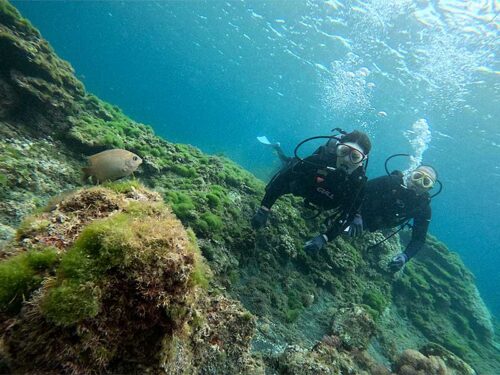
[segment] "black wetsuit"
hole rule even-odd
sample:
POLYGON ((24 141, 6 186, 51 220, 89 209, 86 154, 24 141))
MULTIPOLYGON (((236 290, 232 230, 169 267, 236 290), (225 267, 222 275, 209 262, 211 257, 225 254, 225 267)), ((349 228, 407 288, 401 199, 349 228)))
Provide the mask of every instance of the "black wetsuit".
POLYGON ((325 233, 329 241, 336 237, 359 211, 363 198, 363 190, 366 180, 364 168, 359 166, 353 173, 348 174, 342 169, 334 168, 337 156, 328 150, 328 146, 321 146, 310 156, 301 161, 296 158, 291 158, 273 178, 266 187, 266 192, 261 205, 270 209, 279 197, 288 193, 305 198, 306 201, 324 210, 335 210, 334 219, 330 220, 328 231, 325 233), (333 167, 328 170, 328 166, 333 167))
POLYGON ((425 242, 429 224, 431 219, 431 214, 430 197, 428 193, 417 195, 414 190, 406 188, 403 184, 403 177, 399 174, 391 174, 393 175, 379 177, 368 181, 365 188, 365 193, 361 213, 365 227, 370 231, 396 227, 413 218, 413 223, 412 238, 405 251, 408 259, 412 258, 421 248, 425 242))

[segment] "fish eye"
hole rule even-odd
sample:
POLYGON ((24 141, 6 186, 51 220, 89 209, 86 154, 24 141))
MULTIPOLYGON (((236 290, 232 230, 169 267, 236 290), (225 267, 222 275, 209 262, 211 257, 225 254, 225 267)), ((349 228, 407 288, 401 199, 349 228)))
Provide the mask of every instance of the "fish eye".
POLYGON ((137 155, 136 157, 135 155, 133 158, 134 161, 137 161, 138 159, 137 155))

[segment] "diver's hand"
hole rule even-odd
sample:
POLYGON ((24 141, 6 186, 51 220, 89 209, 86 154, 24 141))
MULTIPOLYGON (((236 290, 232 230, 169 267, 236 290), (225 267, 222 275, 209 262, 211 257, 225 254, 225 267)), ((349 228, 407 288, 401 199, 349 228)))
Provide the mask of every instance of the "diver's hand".
POLYGON ((261 228, 265 226, 267 222, 269 215, 270 210, 262 206, 261 206, 254 215, 251 220, 251 222, 252 228, 256 230, 261 228))
POLYGON ((362 234, 363 230, 363 222, 362 217, 360 214, 356 214, 349 226, 348 232, 349 236, 354 237, 360 236, 362 234))
POLYGON ((305 243, 304 250, 307 252, 316 252, 320 250, 326 245, 327 241, 327 237, 323 234, 324 235, 319 235, 313 238, 305 243))
POLYGON ((402 269, 404 265, 408 262, 408 257, 405 253, 401 253, 395 256, 394 256, 389 264, 389 270, 395 273, 396 272, 402 269))

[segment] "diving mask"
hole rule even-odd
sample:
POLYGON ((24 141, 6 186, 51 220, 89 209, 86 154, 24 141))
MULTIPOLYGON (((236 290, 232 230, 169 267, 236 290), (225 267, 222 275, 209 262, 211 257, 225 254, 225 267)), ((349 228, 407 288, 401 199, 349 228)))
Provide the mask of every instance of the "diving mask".
POLYGON ((432 188, 435 182, 430 176, 423 172, 419 170, 416 170, 412 172, 410 176, 412 183, 423 188, 428 189, 432 188))
POLYGON ((356 148, 346 143, 338 143, 337 146, 336 151, 336 155, 341 158, 345 158, 348 154, 349 156, 350 161, 354 164, 358 164, 365 160, 367 157, 363 152, 356 148))

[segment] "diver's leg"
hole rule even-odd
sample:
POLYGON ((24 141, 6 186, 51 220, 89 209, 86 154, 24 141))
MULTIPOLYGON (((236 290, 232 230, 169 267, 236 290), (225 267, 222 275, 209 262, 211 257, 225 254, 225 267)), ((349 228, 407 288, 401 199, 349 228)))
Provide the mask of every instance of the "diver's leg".
POLYGON ((266 192, 262 200, 261 205, 268 209, 272 209, 271 208, 279 197, 285 194, 291 193, 291 184, 294 177, 293 172, 293 168, 297 162, 291 158, 286 164, 278 171, 265 188, 266 192))
POLYGON ((273 149, 274 149, 283 165, 287 165, 293 158, 294 157, 290 157, 285 154, 279 143, 272 145, 273 149))

